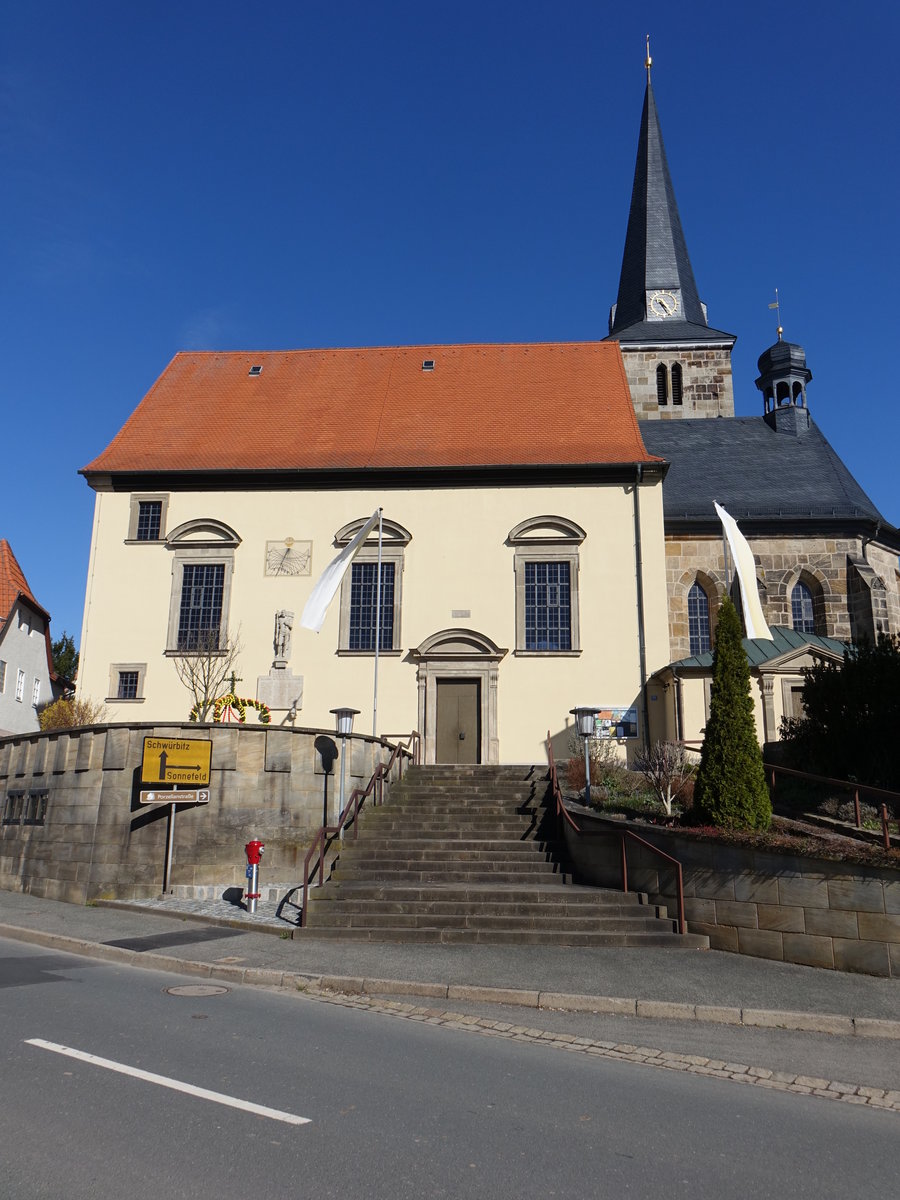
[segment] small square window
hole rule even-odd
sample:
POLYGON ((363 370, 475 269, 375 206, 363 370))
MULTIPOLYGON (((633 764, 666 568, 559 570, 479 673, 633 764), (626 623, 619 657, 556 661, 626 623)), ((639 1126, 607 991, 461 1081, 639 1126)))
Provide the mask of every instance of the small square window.
POLYGON ((166 536, 167 511, 169 496, 164 493, 131 495, 127 541, 156 543, 164 540, 166 536))
POLYGON ((106 697, 107 702, 142 702, 145 698, 145 690, 144 686, 147 667, 146 663, 127 662, 110 664, 109 679, 109 690, 106 697))
POLYGON ((3 811, 2 822, 3 825, 16 825, 21 823, 25 799, 25 792, 9 792, 6 797, 3 811))
POLYGON ((136 699, 138 695, 139 672, 136 670, 125 670, 118 673, 118 681, 117 698, 127 700, 136 699))
POLYGON ((250 367, 249 374, 251 376, 260 376, 262 369, 262 365, 254 365, 250 367))
POLYGON ((44 826, 48 802, 48 793, 46 789, 30 792, 24 800, 22 815, 22 825, 44 826))
POLYGON ((159 541, 162 510, 162 501, 140 501, 136 536, 138 541, 159 541))

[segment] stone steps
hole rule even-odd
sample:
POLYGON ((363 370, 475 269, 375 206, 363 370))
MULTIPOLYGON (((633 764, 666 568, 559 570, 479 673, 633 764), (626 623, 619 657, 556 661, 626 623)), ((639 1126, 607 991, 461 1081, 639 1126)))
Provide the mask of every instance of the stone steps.
POLYGON ((568 872, 553 820, 546 808, 546 771, 534 767, 409 767, 401 784, 394 785, 388 805, 364 811, 355 839, 346 837, 328 882, 310 892, 306 926, 295 936, 380 941, 587 946, 709 946, 706 937, 677 936, 676 924, 663 907, 647 905, 646 896, 576 885, 568 872))

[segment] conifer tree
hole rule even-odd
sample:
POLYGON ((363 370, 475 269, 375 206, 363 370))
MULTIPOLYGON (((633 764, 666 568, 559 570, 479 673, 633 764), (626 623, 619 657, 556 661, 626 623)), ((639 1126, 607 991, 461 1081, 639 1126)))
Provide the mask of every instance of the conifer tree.
POLYGON ((751 695, 749 665, 742 643, 740 620, 732 602, 726 596, 719 610, 716 634, 710 707, 694 794, 694 810, 701 821, 730 829, 766 829, 771 821, 771 805, 766 784, 761 751, 757 739, 751 695))

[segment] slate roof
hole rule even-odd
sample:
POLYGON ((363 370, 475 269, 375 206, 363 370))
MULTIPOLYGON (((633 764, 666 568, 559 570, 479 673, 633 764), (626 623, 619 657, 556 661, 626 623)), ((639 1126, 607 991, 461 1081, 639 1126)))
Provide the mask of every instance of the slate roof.
POLYGON ((755 518, 762 520, 794 519, 867 520, 891 529, 812 420, 809 429, 799 436, 775 430, 761 417, 656 420, 643 422, 642 431, 648 450, 672 462, 664 486, 664 518, 667 523, 683 520, 716 522, 713 501, 718 501, 734 519, 755 518))
POLYGON ((426 346, 272 352, 183 353, 176 355, 107 449, 82 470, 90 477, 94 473, 439 468, 498 466, 650 463, 633 408, 618 345, 595 342, 575 343, 426 346))
MULTIPOLYGON (((742 643, 748 658, 751 668, 766 663, 792 651, 807 649, 814 653, 818 649, 843 657, 847 644, 838 640, 809 633, 802 633, 786 627, 771 626, 772 639, 743 639, 742 643)), ((671 665, 681 669, 710 669, 713 661, 713 651, 708 651, 700 655, 687 657, 671 665)))
POLYGON ((653 91, 648 78, 642 114, 631 202, 614 320, 609 337, 629 342, 692 341, 734 341, 733 335, 709 328, 699 297, 680 219, 663 143, 653 91), (649 289, 681 289, 682 320, 647 321, 645 309, 646 293, 649 289))

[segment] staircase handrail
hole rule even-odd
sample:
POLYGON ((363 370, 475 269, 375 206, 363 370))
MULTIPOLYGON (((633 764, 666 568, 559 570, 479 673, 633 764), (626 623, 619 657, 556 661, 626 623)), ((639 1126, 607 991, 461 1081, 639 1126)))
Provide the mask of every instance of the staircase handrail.
POLYGON ((638 842, 647 849, 673 866, 676 880, 677 920, 679 934, 686 934, 686 924, 684 908, 683 869, 680 861, 630 830, 624 829, 612 829, 600 831, 585 831, 576 822, 565 806, 559 782, 550 731, 548 729, 547 740, 550 784, 556 808, 557 818, 561 832, 566 823, 578 837, 593 836, 616 836, 620 837, 622 880, 622 889, 625 894, 629 892, 628 883, 627 844, 628 839, 638 842))
POLYGON ((862 829, 862 817, 860 805, 860 793, 869 794, 882 799, 879 815, 883 848, 887 850, 891 848, 889 824, 892 819, 896 819, 900 833, 900 820, 897 816, 899 810, 900 793, 895 791, 857 782, 823 776, 771 763, 765 763, 764 767, 769 776, 770 794, 774 797, 776 789, 775 772, 807 781, 845 789, 854 793, 855 828, 862 829), (893 808, 893 817, 888 815, 888 801, 893 808))
MULTIPOLYGON (((355 788, 351 793, 340 815, 336 825, 323 824, 316 833, 304 859, 300 927, 305 927, 307 922, 310 879, 310 865, 317 850, 319 854, 317 869, 319 876, 319 887, 324 883, 324 871, 325 857, 329 838, 342 837, 346 827, 352 823, 354 840, 358 835, 358 815, 365 801, 374 792, 373 807, 384 803, 384 779, 389 778, 395 763, 399 763, 398 776, 402 780, 404 755, 414 764, 418 764, 420 753, 420 734, 414 729, 409 735, 388 735, 398 739, 392 746, 392 753, 387 763, 378 763, 365 788, 355 788)), ((385 744, 391 745, 390 741, 384 738, 385 744)))

